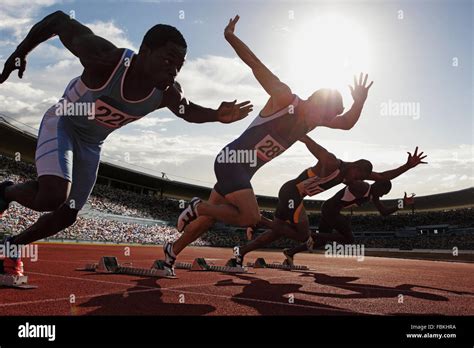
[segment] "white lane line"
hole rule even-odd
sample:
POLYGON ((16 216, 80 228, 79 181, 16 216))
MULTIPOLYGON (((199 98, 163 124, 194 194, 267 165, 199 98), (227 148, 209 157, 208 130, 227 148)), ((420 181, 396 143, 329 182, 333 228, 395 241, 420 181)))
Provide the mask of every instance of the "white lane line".
MULTIPOLYGON (((70 297, 64 297, 62 298, 54 298, 37 300, 17 302, 12 303, 0 304, 0 307, 4 307, 17 306, 34 304, 43 303, 57 302, 64 301, 70 301, 70 297)), ((118 294, 122 292, 121 290, 115 290, 117 291, 112 291, 87 295, 75 296, 75 299, 82 299, 102 296, 114 294, 118 294)), ((138 290, 132 291, 128 291, 129 294, 133 293, 148 292, 162 290, 158 288, 153 288, 151 289, 138 290)))
MULTIPOLYGON (((124 285, 128 286, 132 285, 135 287, 140 287, 146 289, 146 291, 166 291, 191 294, 195 295, 219 298, 234 300, 238 300, 271 304, 274 305, 281 305, 313 309, 318 309, 348 313, 352 311, 348 310, 335 308, 329 308, 292 303, 278 302, 274 301, 233 296, 212 294, 179 289, 179 287, 159 288, 141 285, 97 280, 93 279, 87 279, 42 273, 34 272, 29 272, 32 274, 78 280, 84 280, 88 281, 118 285, 124 285)), ((59 301, 69 300, 69 297, 65 298, 61 298, 45 299, 33 301, 27 301, 5 304, 0 304, 0 307, 4 307, 18 305, 38 303, 54 302, 59 301)), ((364 312, 360 311, 356 313, 379 315, 381 314, 379 313, 364 312)), ((198 286, 215 285, 215 282, 207 284, 197 285, 194 286, 198 286)), ((85 298, 93 297, 99 295, 84 295, 85 298)), ((193 285, 187 285, 181 287, 193 287, 193 285)), ((116 292, 110 292, 105 294, 118 293, 116 292)), ((132 293, 137 291, 130 291, 127 293, 132 293)), ((140 292, 145 290, 136 290, 140 292)))

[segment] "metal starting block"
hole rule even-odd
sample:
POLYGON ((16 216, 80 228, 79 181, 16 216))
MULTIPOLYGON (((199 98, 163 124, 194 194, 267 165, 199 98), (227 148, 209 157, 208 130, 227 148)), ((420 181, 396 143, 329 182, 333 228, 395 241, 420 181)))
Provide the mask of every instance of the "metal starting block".
POLYGON ((191 270, 193 263, 183 262, 176 262, 174 267, 176 268, 174 269, 184 269, 191 270))
POLYGON ((79 268, 75 270, 80 271, 89 271, 98 273, 111 274, 121 274, 143 276, 154 277, 173 278, 177 278, 172 274, 170 273, 164 268, 162 263, 155 261, 151 268, 143 268, 133 267, 128 264, 124 264, 120 265, 116 257, 112 256, 105 256, 100 259, 99 263, 86 264, 84 268, 79 268))
POLYGON ((185 269, 193 271, 208 271, 228 273, 249 273, 247 267, 239 267, 227 265, 223 266, 219 266, 210 264, 203 258, 197 258, 191 263, 187 263, 183 262, 174 264, 176 269, 185 269))
POLYGON ((265 259, 263 258, 257 258, 254 263, 249 262, 247 265, 248 267, 259 268, 281 269, 284 270, 308 270, 310 269, 306 266, 302 265, 289 265, 286 260, 282 263, 272 263, 270 264, 266 263, 265 259))
POLYGON ((22 289, 35 289, 39 287, 37 286, 28 284, 28 277, 26 276, 15 276, 4 274, 3 265, 3 260, 0 260, 0 287, 8 287, 22 289))

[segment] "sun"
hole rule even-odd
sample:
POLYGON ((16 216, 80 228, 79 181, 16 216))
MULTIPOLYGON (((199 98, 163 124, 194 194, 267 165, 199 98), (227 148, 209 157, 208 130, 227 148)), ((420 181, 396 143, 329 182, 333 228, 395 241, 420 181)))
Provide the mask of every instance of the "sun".
POLYGON ((322 87, 335 88, 343 92, 348 92, 347 85, 353 82, 353 75, 362 72, 368 72, 370 67, 370 47, 367 33, 359 23, 341 15, 329 14, 315 17, 311 22, 304 23, 297 27, 293 33, 289 53, 289 69, 292 83, 300 92, 309 95, 315 90, 322 87))

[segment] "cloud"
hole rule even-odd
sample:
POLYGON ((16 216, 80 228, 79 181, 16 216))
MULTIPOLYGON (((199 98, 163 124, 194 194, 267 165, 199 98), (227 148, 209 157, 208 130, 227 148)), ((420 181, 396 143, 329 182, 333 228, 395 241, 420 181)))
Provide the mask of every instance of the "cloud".
POLYGON ((51 6, 59 2, 55 0, 31 0, 33 1, 25 0, 2 0, 0 3, 0 31, 12 33, 16 42, 24 37, 37 20, 36 17, 40 9, 51 6))
POLYGON ((103 147, 104 160, 151 174, 166 172, 170 179, 208 186, 212 186, 215 181, 212 164, 216 155, 225 143, 225 139, 218 135, 211 137, 204 135, 190 136, 184 135, 170 136, 158 131, 147 129, 147 130, 127 132, 123 129, 109 137, 103 147))
POLYGON ((113 20, 107 21, 102 21, 98 20, 90 23, 85 23, 95 34, 104 38, 110 41, 118 47, 121 48, 128 48, 132 49, 137 52, 138 51, 135 45, 128 39, 125 31, 121 28, 117 26, 113 20))
MULTIPOLYGON (((124 154, 128 153, 130 160, 129 166, 135 166, 152 174, 156 172, 166 172, 170 178, 211 187, 215 181, 213 162, 215 157, 228 140, 228 135, 221 134, 205 135, 189 135, 171 136, 155 131, 146 130, 145 132, 111 135, 103 148, 109 158, 113 158, 123 165, 124 154)), ((386 198, 400 197, 404 191, 425 195, 461 189, 474 185, 474 177, 472 170, 472 145, 461 145, 443 149, 427 148, 430 158, 430 164, 422 164, 393 180, 393 190, 386 198), (442 155, 451 152, 457 153, 457 158, 445 161, 442 155), (438 167, 434 168, 432 163, 437 163, 438 167)), ((316 160, 302 144, 296 143, 293 147, 259 170, 251 182, 257 194, 276 196, 282 184, 300 174, 306 168, 315 165, 316 160)), ((404 164, 406 160, 406 151, 410 149, 351 141, 339 141, 337 145, 332 143, 332 148, 351 149, 356 154, 359 149, 365 156, 351 156, 353 160, 361 157, 368 158, 372 161, 376 170, 381 171, 392 169, 404 164)), ((315 197, 315 199, 327 199, 341 188, 337 187, 315 197)), ((339 157, 340 152, 334 151, 339 157)))
MULTIPOLYGON (((68 50, 62 46, 55 46, 61 44, 56 36, 38 46, 28 56, 29 63, 22 81, 18 78, 15 71, 11 76, 8 81, 0 86, 0 111, 31 127, 38 128, 41 118, 46 110, 59 99, 70 80, 75 77, 81 75, 83 68, 78 59, 68 50), (40 68, 33 68, 32 62, 39 64, 40 68)), ((23 5, 13 2, 13 7, 8 7, 8 13, 0 14, 0 24, 2 16, 8 16, 7 31, 21 39, 26 35, 26 29, 39 19, 33 19, 33 15, 39 10, 40 6, 48 6, 54 3, 53 1, 38 1, 32 3, 31 7, 24 11, 19 10, 23 5)), ((134 45, 127 39, 125 31, 115 25, 114 21, 96 21, 91 23, 86 23, 98 35, 102 36, 117 45, 134 49, 134 45)), ((12 41, 12 38, 5 37, 6 42, 12 41)), ((0 10, 6 5, 2 1, 0 10)), ((7 56, 3 57, 1 64, 7 56)))
POLYGON ((159 164, 164 161, 168 161, 174 163, 182 163, 197 156, 208 156, 213 159, 221 148, 225 145, 222 138, 218 136, 210 137, 206 135, 190 136, 182 135, 168 136, 152 130, 127 132, 123 128, 120 132, 110 137, 104 145, 104 151, 118 158, 123 158, 122 153, 137 154, 135 158, 137 164, 159 164), (190 144, 197 144, 200 146, 190 146, 190 144), (146 156, 139 156, 140 153, 148 155, 146 156))
POLYGON ((157 126, 157 125, 172 122, 176 120, 176 118, 167 117, 163 118, 155 117, 148 115, 147 116, 140 119, 141 120, 135 121, 132 125, 135 127, 140 127, 147 128, 157 126))
POLYGON ((19 82, 12 82, 6 81, 3 85, 9 92, 11 96, 18 98, 20 98, 24 95, 26 94, 32 97, 36 98, 41 97, 45 94, 43 90, 31 87, 31 83, 19 82))
POLYGON ((251 100, 255 106, 263 106, 268 97, 255 80, 249 68, 237 58, 231 58, 210 55, 192 60, 186 62, 178 77, 178 80, 183 88, 186 97, 192 100, 198 100, 201 105, 213 105, 217 107, 222 100, 231 101, 236 99, 240 101, 251 100))
POLYGON ((36 61, 41 58, 41 62, 51 63, 51 59, 58 60, 78 60, 69 50, 64 47, 57 36, 54 37, 44 42, 39 45, 30 53, 29 58, 36 61))
POLYGON ((19 38, 22 33, 25 32, 25 26, 26 26, 31 22, 31 18, 16 18, 5 13, 6 12, 1 13, 0 11, 0 30, 12 31, 17 39, 18 38, 19 38))
MULTIPOLYGON (((104 160, 117 162, 123 166, 128 158, 128 166, 151 173, 165 172, 173 179, 209 186, 215 182, 213 163, 218 152, 228 141, 236 138, 243 130, 244 121, 236 125, 214 126, 203 126, 197 131, 196 125, 185 123, 169 113, 158 111, 118 131, 107 139, 104 146, 104 160)), ((58 100, 70 80, 81 74, 82 70, 79 60, 60 44, 56 37, 38 46, 29 57, 30 62, 34 61, 39 67, 29 64, 23 81, 14 76, 6 83, 0 86, 0 110, 31 126, 37 127, 45 111, 58 100)), ((210 55, 187 60, 178 77, 187 98, 200 104, 216 108, 222 100, 251 100, 256 110, 265 104, 268 97, 256 81, 251 71, 240 59, 210 55)), ((389 197, 398 197, 403 191, 412 192, 422 195, 465 188, 473 185, 473 146, 468 144, 452 144, 442 148, 433 142, 422 149, 429 155, 427 165, 421 165, 394 180, 394 189, 389 197)), ((322 144, 345 161, 367 158, 372 161, 376 170, 381 171, 397 167, 406 161, 407 151, 414 151, 410 146, 386 145, 386 142, 352 141, 343 140, 340 132, 333 132, 327 137, 324 132, 317 131, 322 144)), ((255 176, 252 183, 257 193, 275 196, 284 182, 295 177, 304 169, 315 164, 315 159, 302 144, 297 143, 282 155, 262 168, 255 176)), ((52 5, 54 1, 41 1, 31 2, 4 0, 0 4, 0 33, 5 44, 17 43, 38 19, 37 14, 41 7, 52 5)), ((128 38, 127 32, 112 20, 106 21, 96 20, 86 24, 97 34, 109 40, 119 47, 128 47, 136 50, 136 46, 128 38)), ((314 198, 321 199, 328 198, 337 188, 314 198)))

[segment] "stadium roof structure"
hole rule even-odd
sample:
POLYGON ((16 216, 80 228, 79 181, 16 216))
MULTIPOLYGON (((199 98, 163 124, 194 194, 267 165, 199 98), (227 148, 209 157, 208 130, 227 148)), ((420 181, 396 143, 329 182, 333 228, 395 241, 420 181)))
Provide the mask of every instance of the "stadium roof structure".
MULTIPOLYGON (((143 172, 143 171, 128 167, 119 165, 102 160, 99 169, 99 181, 110 181, 154 191, 164 196, 177 199, 189 199, 195 196, 207 199, 212 188, 193 184, 177 181, 143 172)), ((23 162, 34 163, 34 158, 37 139, 36 135, 22 127, 15 126, 0 114, 0 154, 12 157, 19 153, 23 162)), ((474 207, 474 187, 462 190, 425 196, 416 196, 416 210, 444 210, 465 207, 474 207)), ((257 195, 257 199, 262 209, 275 209, 277 202, 277 197, 257 195)), ((323 202, 319 200, 305 200, 305 207, 307 211, 319 211, 323 202)), ((353 211, 357 213, 375 212, 375 207, 369 204, 353 211)), ((383 200, 389 205, 396 205, 398 200, 383 200)))
POLYGON ((418 225, 415 227, 419 229, 423 229, 440 228, 446 228, 450 226, 449 224, 433 224, 431 225, 418 225))

